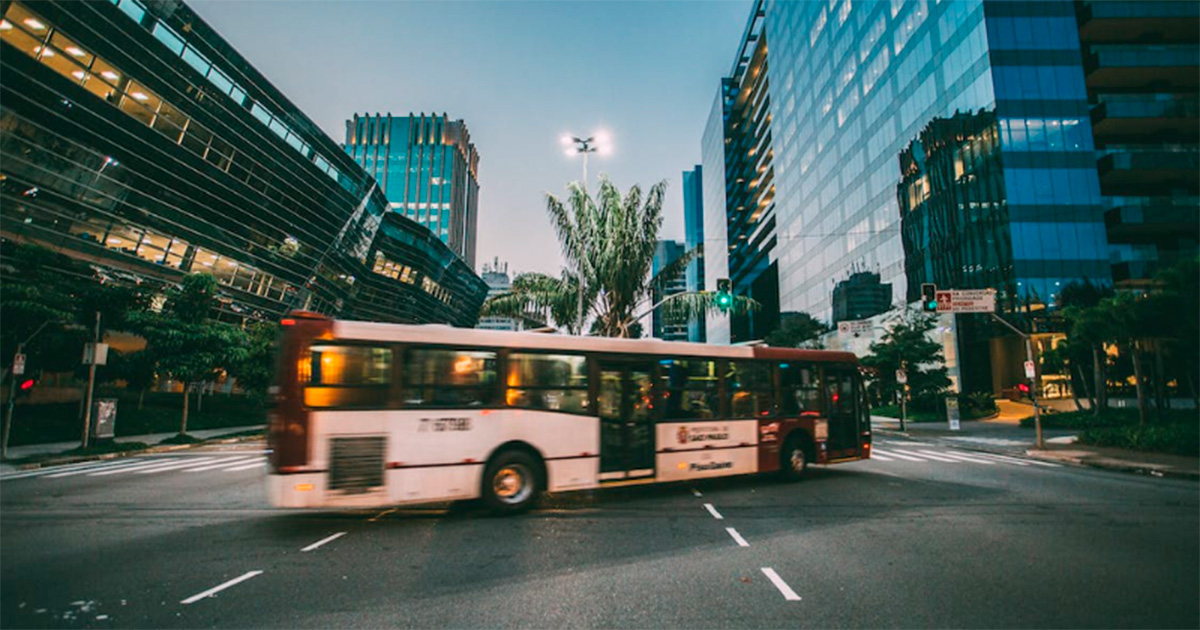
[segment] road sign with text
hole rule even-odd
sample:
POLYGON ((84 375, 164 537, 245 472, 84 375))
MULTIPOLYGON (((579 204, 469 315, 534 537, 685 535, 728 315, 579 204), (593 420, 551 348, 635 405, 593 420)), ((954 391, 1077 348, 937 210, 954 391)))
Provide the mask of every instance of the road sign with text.
POLYGON ((868 334, 872 331, 873 326, 870 320, 853 320, 838 322, 838 332, 840 336, 853 336, 857 337, 861 335, 868 334))
POLYGON ((937 301, 937 313, 989 313, 995 311, 995 291, 991 289, 984 289, 980 290, 940 290, 936 293, 937 301))

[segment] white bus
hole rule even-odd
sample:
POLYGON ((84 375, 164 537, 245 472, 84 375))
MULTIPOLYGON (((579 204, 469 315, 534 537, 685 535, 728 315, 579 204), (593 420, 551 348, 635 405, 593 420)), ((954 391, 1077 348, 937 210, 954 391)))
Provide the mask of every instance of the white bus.
POLYGON ((776 473, 787 479, 800 479, 810 463, 825 464, 869 458, 871 438, 869 416, 856 358, 851 353, 760 347, 719 346, 651 340, 617 339, 334 320, 296 312, 284 320, 276 404, 269 418, 269 497, 274 506, 298 508, 361 508, 482 498, 493 509, 508 513, 530 507, 543 491, 563 492, 626 484, 668 482, 757 473, 776 473))

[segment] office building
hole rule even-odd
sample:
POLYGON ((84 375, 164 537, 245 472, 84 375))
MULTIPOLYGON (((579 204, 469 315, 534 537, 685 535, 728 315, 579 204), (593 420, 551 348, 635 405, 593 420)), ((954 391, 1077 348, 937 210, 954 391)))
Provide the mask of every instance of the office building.
POLYGON ((372 178, 183 2, 91 1, 4 2, 0 30, 0 137, 4 158, 0 166, 0 230, 6 247, 16 242, 37 244, 91 264, 98 278, 161 287, 177 283, 185 273, 211 272, 221 284, 222 319, 276 317, 294 307, 341 317, 396 322, 438 322, 473 327, 487 288, 465 263, 426 228, 400 214, 387 212, 387 200, 372 178))
MULTIPOLYGON (((683 199, 685 231, 685 245, 688 252, 699 248, 703 253, 704 240, 703 173, 702 165, 696 165, 693 170, 683 172, 683 199)), ((705 290, 704 255, 701 253, 688 264, 686 272, 686 290, 690 292, 700 292, 705 290)), ((693 342, 704 342, 706 338, 706 317, 701 315, 688 321, 688 333, 687 340, 693 342)))
MULTIPOLYGON (((481 277, 488 287, 487 298, 491 298, 509 292, 512 287, 512 280, 509 274, 507 262, 501 263, 497 257, 490 263, 484 263, 481 270, 481 277)), ((480 317, 476 328, 491 330, 499 330, 512 331, 523 330, 522 322, 515 318, 491 316, 480 317)))
POLYGON ((865 271, 855 271, 850 277, 836 284, 832 296, 833 324, 843 321, 862 320, 887 311, 891 308, 892 288, 890 284, 881 283, 879 274, 865 271))
POLYGON ((477 177, 479 158, 464 121, 450 119, 444 114, 395 116, 389 115, 356 115, 346 123, 345 149, 358 164, 378 182, 388 200, 389 209, 423 225, 473 268, 475 259, 477 213, 479 186, 477 177))
MULTIPOLYGON (((653 303, 657 304, 669 296, 684 292, 686 288, 685 273, 680 273, 672 277, 659 277, 660 273, 683 255, 686 250, 681 242, 670 240, 658 240, 652 262, 651 278, 660 278, 661 286, 655 287, 652 297, 653 303)), ((661 310, 656 308, 652 314, 652 337, 670 341, 688 341, 688 322, 667 321, 661 310)))

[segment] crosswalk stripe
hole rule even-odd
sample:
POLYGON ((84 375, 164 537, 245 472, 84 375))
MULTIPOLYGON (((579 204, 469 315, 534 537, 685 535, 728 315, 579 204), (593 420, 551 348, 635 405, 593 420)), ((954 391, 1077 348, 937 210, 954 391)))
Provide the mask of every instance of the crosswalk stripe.
MULTIPOLYGON (((23 478, 43 476, 58 472, 94 468, 98 465, 93 461, 68 465, 48 467, 25 471, 19 471, 0 476, 0 480, 19 479, 23 478)), ((126 459, 117 464, 108 463, 107 465, 120 465, 128 463, 126 459)))
MULTIPOLYGON (((928 451, 919 451, 919 456, 947 463, 962 463, 961 461, 941 456, 935 453, 932 453, 928 451)), ((902 451, 906 454, 918 456, 918 453, 914 453, 910 451, 902 451)))
MULTIPOLYGON (((110 470, 116 468, 123 468, 146 465, 147 460, 132 460, 134 461, 127 460, 119 462, 96 465, 94 461, 91 466, 83 467, 73 470, 52 474, 48 474, 45 478, 60 478, 85 474, 102 470, 110 470)), ((153 461, 160 462, 165 460, 157 458, 156 457, 153 461)))
POLYGON ((923 459, 891 451, 882 451, 879 449, 874 449, 873 455, 883 454, 885 456, 893 456, 904 460, 916 462, 925 462, 923 459))
MULTIPOLYGON (((90 473, 89 476, 101 476, 141 470, 155 468, 165 465, 177 464, 179 460, 175 459, 166 460, 160 459, 151 463, 131 466, 129 467, 105 471, 94 473, 90 473)), ((191 463, 197 463, 194 459, 191 463)))
POLYGON ((1029 463, 1015 458, 1007 457, 1002 455, 991 453, 975 452, 973 455, 984 458, 994 460, 1019 466, 1024 466, 1026 467, 1030 465, 1029 463))
POLYGON ((883 461, 887 462, 888 461, 894 461, 893 458, 881 455, 877 451, 873 451, 871 454, 869 459, 883 461))
POLYGON ((225 469, 225 472, 233 472, 251 469, 252 468, 265 466, 267 463, 265 459, 264 460, 251 464, 230 468, 225 469))
POLYGON ((249 457, 236 457, 228 459, 219 463, 211 463, 195 468, 185 468, 181 472, 201 472, 208 471, 239 463, 243 464, 251 460, 258 460, 263 458, 257 455, 249 457))
POLYGON ((1026 465, 1035 465, 1047 467, 1062 467, 1061 465, 1047 462, 1040 461, 1035 459, 1022 459, 996 454, 989 454, 990 456, 1015 463, 1023 463, 1026 465))
POLYGON ((921 453, 931 453, 934 455, 938 455, 956 460, 987 465, 996 465, 996 462, 988 461, 968 456, 946 451, 936 452, 922 450, 921 453))
POLYGON ((206 460, 210 460, 214 459, 213 457, 204 457, 200 458, 187 458, 187 461, 180 461, 136 471, 137 474, 151 474, 168 471, 177 470, 194 466, 206 460))

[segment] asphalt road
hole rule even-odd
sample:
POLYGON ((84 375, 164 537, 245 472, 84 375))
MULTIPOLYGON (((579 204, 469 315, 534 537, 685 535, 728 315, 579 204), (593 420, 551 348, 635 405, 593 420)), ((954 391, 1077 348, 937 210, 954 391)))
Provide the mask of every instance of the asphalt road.
POLYGON ((943 444, 880 440, 880 459, 819 469, 799 485, 743 477, 699 484, 605 490, 550 498, 528 515, 494 519, 472 505, 355 512, 288 512, 266 507, 260 447, 245 445, 0 476, 0 626, 73 628, 582 627, 955 627, 1200 627, 1200 507, 1196 483, 1050 465, 975 453, 943 444))

